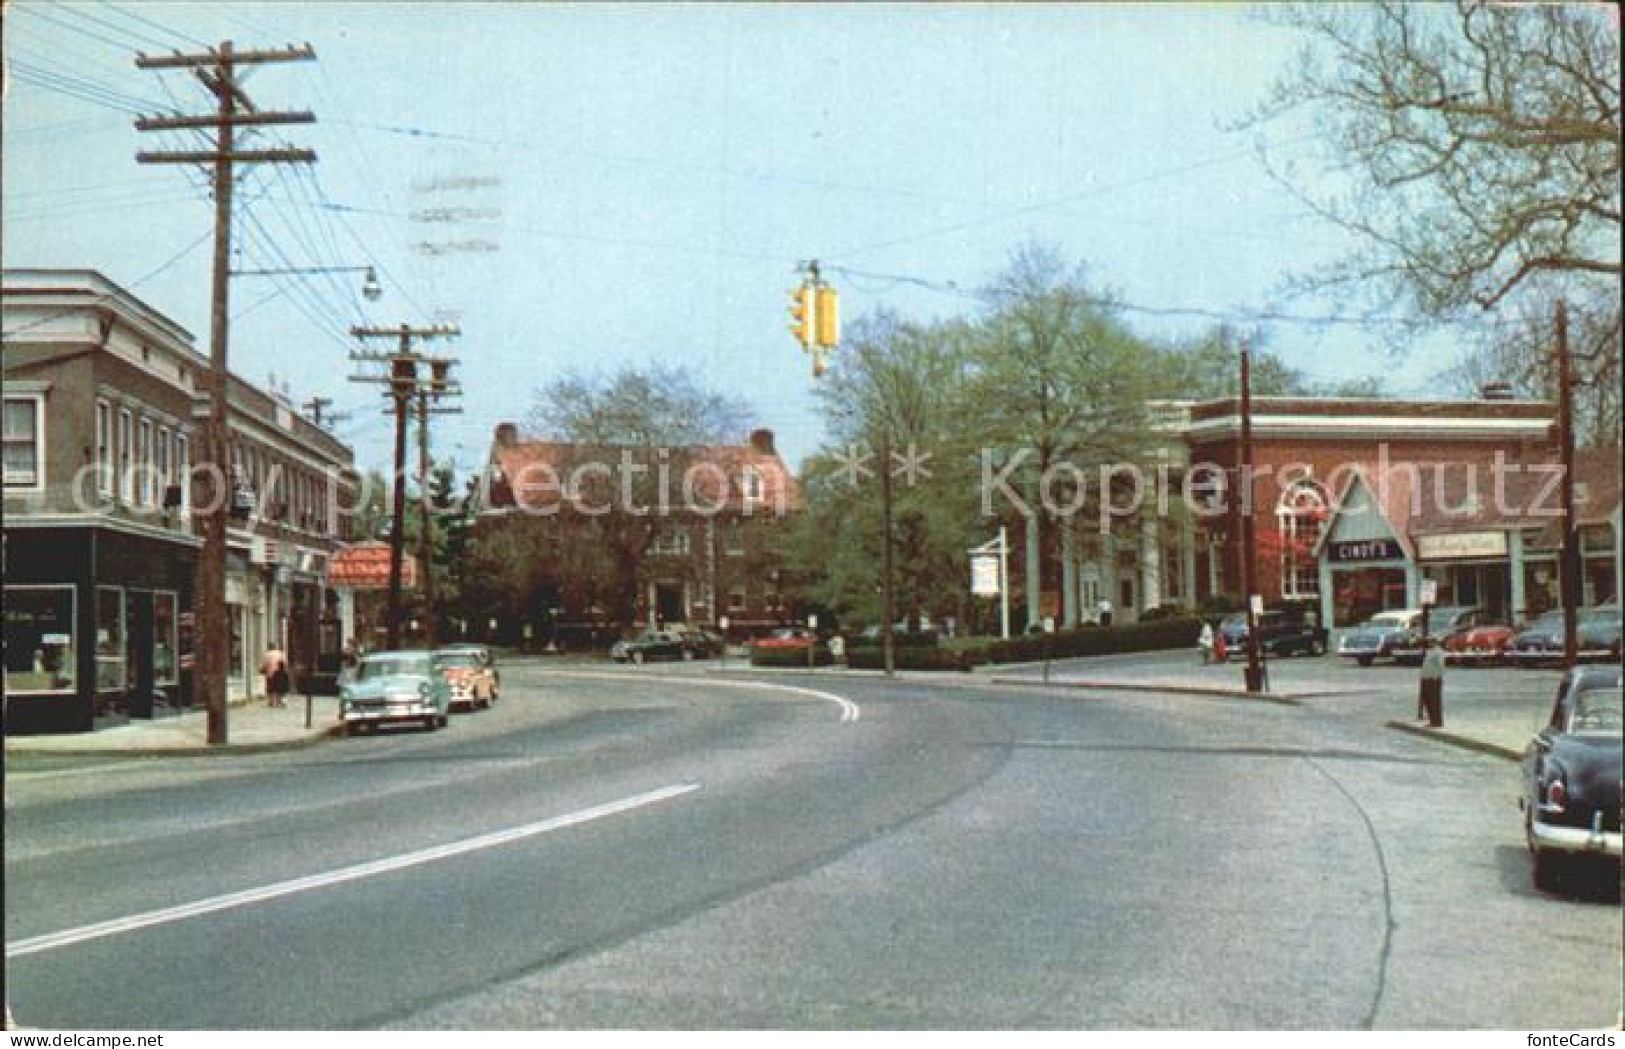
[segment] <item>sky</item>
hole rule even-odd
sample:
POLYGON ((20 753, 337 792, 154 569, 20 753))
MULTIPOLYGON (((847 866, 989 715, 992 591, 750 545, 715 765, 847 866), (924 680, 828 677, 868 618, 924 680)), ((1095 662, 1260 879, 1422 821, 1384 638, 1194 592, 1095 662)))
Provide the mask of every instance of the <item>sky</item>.
MULTIPOLYGON (((705 385, 743 398, 793 466, 822 442, 810 364, 785 327, 800 260, 819 259, 850 319, 883 308, 920 321, 977 313, 975 294, 1024 243, 1046 244, 1137 309, 1124 315, 1132 330, 1160 339, 1196 336, 1214 320, 1165 310, 1337 312, 1341 305, 1282 300, 1284 280, 1351 247, 1344 234, 1314 217, 1264 170, 1260 144, 1281 164, 1306 161, 1317 144, 1301 125, 1234 129, 1293 56, 1299 40, 1242 5, 677 5, 10 0, 5 25, 3 252, 5 266, 97 269, 208 343, 212 206, 199 169, 136 164, 137 150, 205 148, 185 133, 137 133, 135 113, 207 112, 212 98, 188 73, 137 70, 133 56, 231 42, 239 49, 311 44, 317 60, 262 66, 245 83, 260 110, 312 110, 317 123, 269 129, 255 143, 315 149, 316 165, 257 165, 237 183, 234 269, 377 266, 386 293, 366 302, 357 273, 232 278, 231 368, 253 382, 286 384, 295 400, 329 396, 346 416, 334 428, 367 467, 387 462, 390 428, 376 387, 352 383, 350 325, 455 322, 462 336, 431 348, 458 357, 464 413, 437 419, 435 452, 466 470, 483 462, 496 423, 522 420, 552 376, 661 362, 691 369, 705 385)), ((1379 332, 1344 325, 1267 324, 1257 334, 1289 364, 1322 381, 1383 372, 1394 394, 1442 393, 1437 376, 1455 354, 1447 338, 1386 358, 1379 332)))

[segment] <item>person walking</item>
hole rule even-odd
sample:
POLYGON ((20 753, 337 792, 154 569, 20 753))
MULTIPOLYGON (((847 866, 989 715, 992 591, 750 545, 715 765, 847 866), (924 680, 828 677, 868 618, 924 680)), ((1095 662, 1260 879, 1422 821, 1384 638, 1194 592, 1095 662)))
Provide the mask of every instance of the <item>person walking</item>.
POLYGON ((1101 627, 1111 627, 1113 618, 1113 606, 1111 600, 1103 597, 1098 604, 1098 620, 1101 627))
POLYGON ((1212 661, 1214 652, 1214 632, 1211 624, 1204 620, 1197 642, 1201 664, 1206 665, 1212 661))
POLYGON ((1216 663, 1226 663, 1228 652, 1224 634, 1222 630, 1214 633, 1213 648, 1213 657, 1216 663))
POLYGON ((291 689, 290 675, 288 671, 286 654, 274 644, 265 652, 260 665, 260 673, 264 676, 267 696, 267 706, 277 708, 286 706, 283 698, 291 689))

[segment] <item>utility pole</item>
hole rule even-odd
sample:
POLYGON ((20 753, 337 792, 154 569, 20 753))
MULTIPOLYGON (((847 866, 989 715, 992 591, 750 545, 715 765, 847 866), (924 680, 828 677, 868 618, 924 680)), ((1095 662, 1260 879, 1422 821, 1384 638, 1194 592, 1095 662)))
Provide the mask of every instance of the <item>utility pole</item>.
MULTIPOLYGON (((396 327, 352 327, 351 334, 358 339, 390 338, 398 340, 396 349, 389 353, 355 350, 349 355, 354 362, 387 364, 387 372, 382 375, 354 375, 351 381, 387 384, 395 420, 391 546, 387 614, 387 647, 392 650, 401 647, 402 566, 404 555, 405 484, 406 462, 406 426, 411 407, 423 381, 432 382, 432 377, 419 378, 419 364, 428 363, 434 368, 436 360, 414 351, 413 341, 460 335, 457 327, 441 325, 418 327, 402 324, 396 327)), ((419 569, 427 574, 429 567, 425 562, 419 569)), ((448 367, 451 361, 441 361, 448 367)))
POLYGON ((228 743, 226 681, 230 666, 225 596, 227 515, 231 496, 227 461, 228 327, 232 192, 236 165, 250 163, 314 163, 314 151, 299 149, 238 150, 235 146, 235 127, 314 123, 310 112, 260 112, 242 89, 238 74, 241 67, 280 62, 314 60, 312 47, 237 51, 228 39, 206 54, 136 55, 136 67, 145 70, 188 69, 216 96, 217 109, 212 115, 141 117, 134 122, 138 132, 214 129, 214 149, 201 151, 137 152, 138 164, 212 164, 215 212, 210 351, 210 367, 206 385, 210 403, 200 442, 202 455, 197 465, 210 478, 211 492, 202 517, 203 544, 196 573, 194 699, 200 697, 207 712, 207 743, 215 747, 228 743))
POLYGON ((437 645, 438 623, 435 609, 436 585, 433 569, 431 521, 429 418, 430 414, 460 414, 462 409, 438 405, 440 398, 459 392, 449 380, 449 367, 455 362, 446 358, 428 358, 430 373, 427 382, 419 385, 416 398, 419 447, 419 466, 418 475, 420 522, 417 546, 423 581, 425 633, 428 647, 433 648, 437 645))
POLYGON ((1574 486, 1574 465, 1575 453, 1571 364, 1568 343, 1566 301, 1558 300, 1555 313, 1557 370, 1560 439, 1562 524, 1563 532, 1560 554, 1560 585, 1563 615, 1563 666, 1572 668, 1578 660, 1578 610, 1581 583, 1579 542, 1580 536, 1576 521, 1574 486))
POLYGON ((1240 529, 1242 581, 1243 596, 1247 625, 1247 665, 1245 671, 1245 688, 1250 693, 1263 691, 1263 675, 1259 647, 1259 623, 1254 604, 1254 590, 1257 578, 1255 555, 1252 480, 1253 473, 1249 350, 1245 339, 1241 342, 1239 358, 1240 422, 1238 494, 1240 498, 1240 529))
POLYGON ((882 633, 884 668, 886 676, 895 674, 895 640, 893 635, 894 609, 893 567, 893 530, 890 435, 888 430, 882 437, 880 477, 882 521, 882 593, 883 615, 882 633))

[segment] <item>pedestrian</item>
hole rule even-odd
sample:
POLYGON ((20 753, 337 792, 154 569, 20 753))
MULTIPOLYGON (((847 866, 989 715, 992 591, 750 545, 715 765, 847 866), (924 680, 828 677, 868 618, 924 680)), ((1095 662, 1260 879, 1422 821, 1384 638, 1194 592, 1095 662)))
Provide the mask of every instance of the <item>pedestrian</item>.
POLYGON ((1226 663, 1228 651, 1223 630, 1214 633, 1213 648, 1213 657, 1216 663, 1226 663))
POLYGON ((1204 621, 1197 642, 1201 661, 1204 666, 1213 659, 1214 637, 1214 632, 1210 623, 1204 621))
POLYGON ((1111 627, 1113 618, 1113 605, 1109 598, 1102 597, 1098 605, 1098 620, 1101 627, 1111 627))
POLYGON ((260 672, 265 678, 268 707, 278 708, 287 706, 282 698, 292 689, 285 654, 274 644, 265 652, 260 665, 260 672))

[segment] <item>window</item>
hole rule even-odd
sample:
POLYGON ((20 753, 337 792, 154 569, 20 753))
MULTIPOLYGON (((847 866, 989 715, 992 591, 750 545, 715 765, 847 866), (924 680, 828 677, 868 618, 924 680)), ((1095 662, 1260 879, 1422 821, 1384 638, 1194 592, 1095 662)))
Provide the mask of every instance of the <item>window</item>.
POLYGON ((690 539, 688 530, 680 526, 668 526, 657 534, 652 549, 653 554, 671 556, 687 556, 690 551, 690 539))
POLYGON ((101 691, 120 691, 124 689, 125 662, 125 645, 124 596, 121 588, 97 587, 96 592, 96 636, 95 640, 96 666, 96 690, 101 691))
POLYGON ((761 502, 763 498, 762 479, 759 469, 753 466, 745 466, 741 474, 741 487, 743 499, 746 504, 752 504, 761 502))
POLYGON ((742 525, 737 520, 727 521, 725 528, 724 545, 726 554, 734 556, 744 555, 745 547, 742 525))
POLYGON ((3 482, 5 488, 43 488, 42 459, 42 430, 43 398, 38 396, 6 397, 4 401, 3 436, 3 482))
POLYGON ((153 436, 153 425, 149 419, 140 419, 138 427, 137 460, 139 501, 143 506, 154 506, 153 436))
POLYGON ((121 409, 118 416, 117 445, 119 488, 119 496, 121 501, 128 504, 134 502, 134 476, 132 468, 133 442, 133 426, 132 413, 127 409, 121 409))
POLYGON ((97 485, 98 492, 105 496, 111 496, 114 491, 114 457, 111 404, 104 400, 98 400, 96 408, 96 451, 97 485))
POLYGON ((188 437, 184 434, 175 434, 175 475, 180 486, 181 507, 182 513, 188 513, 190 506, 190 467, 188 437))
POLYGON ((76 679, 76 648, 74 644, 74 617, 75 589, 70 586, 8 586, 6 588, 4 626, 4 685, 7 694, 74 692, 76 679))
POLYGON ((1277 506, 1275 542, 1278 549, 1282 598, 1301 599, 1316 597, 1319 592, 1319 574, 1314 552, 1329 515, 1324 490, 1314 481, 1306 478, 1294 482, 1286 488, 1277 506))
POLYGON ((742 586, 735 586, 728 593, 728 607, 730 612, 740 612, 746 610, 746 589, 742 586))
POLYGON ((167 500, 168 489, 173 482, 172 467, 172 440, 171 431, 167 428, 158 429, 155 460, 156 478, 158 489, 158 502, 161 504, 167 500))

